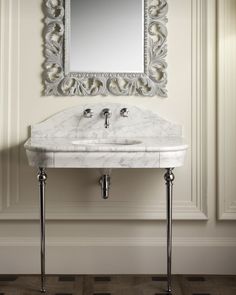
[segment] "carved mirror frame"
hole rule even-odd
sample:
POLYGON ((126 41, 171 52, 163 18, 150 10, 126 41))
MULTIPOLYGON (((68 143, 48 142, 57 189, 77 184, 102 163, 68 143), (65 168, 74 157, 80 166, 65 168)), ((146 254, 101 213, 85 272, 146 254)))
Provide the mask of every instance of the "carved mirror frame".
POLYGON ((167 54, 167 26, 166 28, 168 7, 167 0, 144 0, 144 73, 93 73, 71 72, 67 72, 68 58, 68 53, 67 51, 69 22, 70 18, 69 8, 70 0, 46 0, 44 9, 45 13, 45 29, 44 33, 45 39, 44 53, 45 57, 44 70, 43 76, 44 82, 44 95, 67 96, 84 96, 107 95, 126 96, 130 95, 145 96, 156 96, 167 97, 167 92, 166 88, 167 80, 167 64, 165 59, 167 54))

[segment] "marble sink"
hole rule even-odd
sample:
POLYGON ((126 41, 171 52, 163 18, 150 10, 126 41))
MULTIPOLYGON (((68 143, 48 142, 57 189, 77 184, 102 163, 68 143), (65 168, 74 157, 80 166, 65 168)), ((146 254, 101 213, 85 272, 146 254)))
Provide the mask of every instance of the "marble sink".
POLYGON ((83 139, 75 140, 71 141, 72 144, 77 145, 82 145, 86 146, 91 145, 111 145, 109 146, 116 145, 136 145, 142 143, 142 141, 138 140, 127 139, 123 138, 110 138, 106 139, 83 139))
POLYGON ((64 110, 56 114, 42 122, 31 126, 31 136, 25 144, 26 152, 30 166, 49 168, 172 168, 182 166, 184 162, 187 147, 182 136, 182 126, 168 121, 160 117, 159 115, 148 110, 144 110, 134 106, 125 106, 124 104, 104 103, 97 104, 85 104, 64 110), (104 128, 104 119, 101 115, 101 111, 105 108, 109 108, 112 114, 110 118, 110 124, 109 128, 104 128), (93 110, 93 117, 87 118, 83 116, 84 110, 89 108, 93 110), (120 110, 125 107, 129 108, 129 113, 128 117, 121 117, 120 110))
POLYGON ((158 114, 132 106, 108 103, 104 104, 98 104, 82 105, 61 111, 43 122, 31 126, 31 136, 25 144, 29 164, 38 168, 37 178, 39 183, 40 209, 41 265, 41 292, 45 292, 45 187, 47 179, 46 168, 98 168, 102 173, 98 183, 101 189, 101 195, 103 199, 108 199, 110 194, 111 180, 111 168, 165 168, 164 178, 166 187, 167 221, 167 293, 171 295, 172 223, 172 200, 174 175, 173 169, 184 164, 187 147, 182 137, 182 127, 175 123, 170 122, 162 118, 158 114))

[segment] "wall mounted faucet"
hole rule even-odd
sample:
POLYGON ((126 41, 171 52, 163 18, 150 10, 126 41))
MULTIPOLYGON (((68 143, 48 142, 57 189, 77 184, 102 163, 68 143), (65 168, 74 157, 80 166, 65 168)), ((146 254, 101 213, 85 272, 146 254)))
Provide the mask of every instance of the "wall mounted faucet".
MULTIPOLYGON (((112 114, 111 110, 108 108, 104 108, 101 113, 101 117, 106 119, 104 124, 105 128, 109 128, 110 125, 109 118, 111 118, 112 114)), ((93 110, 91 109, 85 109, 83 113, 83 117, 86 118, 92 118, 93 116, 93 110)), ((129 110, 126 108, 122 108, 120 111, 120 116, 124 118, 130 117, 129 116, 129 110)))
POLYGON ((106 108, 104 109, 103 109, 101 114, 104 119, 105 117, 105 125, 104 123, 105 128, 109 128, 110 125, 109 120, 110 116, 111 118, 112 113, 110 109, 106 108))
POLYGON ((93 117, 93 113, 92 109, 88 109, 84 110, 83 114, 84 118, 92 118, 93 117))
POLYGON ((120 115, 123 117, 128 117, 129 115, 129 110, 126 108, 122 108, 120 111, 120 115))

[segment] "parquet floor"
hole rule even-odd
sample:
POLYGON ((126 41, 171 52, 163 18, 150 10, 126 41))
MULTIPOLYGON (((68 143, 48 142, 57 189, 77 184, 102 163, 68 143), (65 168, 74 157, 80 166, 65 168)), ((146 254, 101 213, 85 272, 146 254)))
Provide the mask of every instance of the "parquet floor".
MULTIPOLYGON (((95 276, 87 275, 63 276, 47 276, 47 295, 154 295, 165 294, 166 281, 166 277, 162 276, 134 275, 129 275, 95 276)), ((236 295, 236 276, 198 276, 178 275, 173 277, 173 295, 236 295)), ((39 295, 40 281, 40 276, 6 276, 0 275, 0 295, 39 295)))

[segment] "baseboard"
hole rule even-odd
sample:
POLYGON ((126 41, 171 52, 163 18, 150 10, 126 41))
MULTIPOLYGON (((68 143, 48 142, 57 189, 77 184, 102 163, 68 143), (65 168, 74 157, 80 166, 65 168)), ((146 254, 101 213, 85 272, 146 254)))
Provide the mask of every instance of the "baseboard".
MULTIPOLYGON (((66 238, 47 238, 47 256, 46 263, 47 273, 52 274, 156 274, 154 273, 163 274, 166 272, 166 240, 163 238, 98 238, 66 238)), ((236 274, 236 238, 174 238, 173 243, 173 274, 236 274)), ((35 274, 39 273, 39 240, 34 238, 0 238, 0 274, 35 274)))

